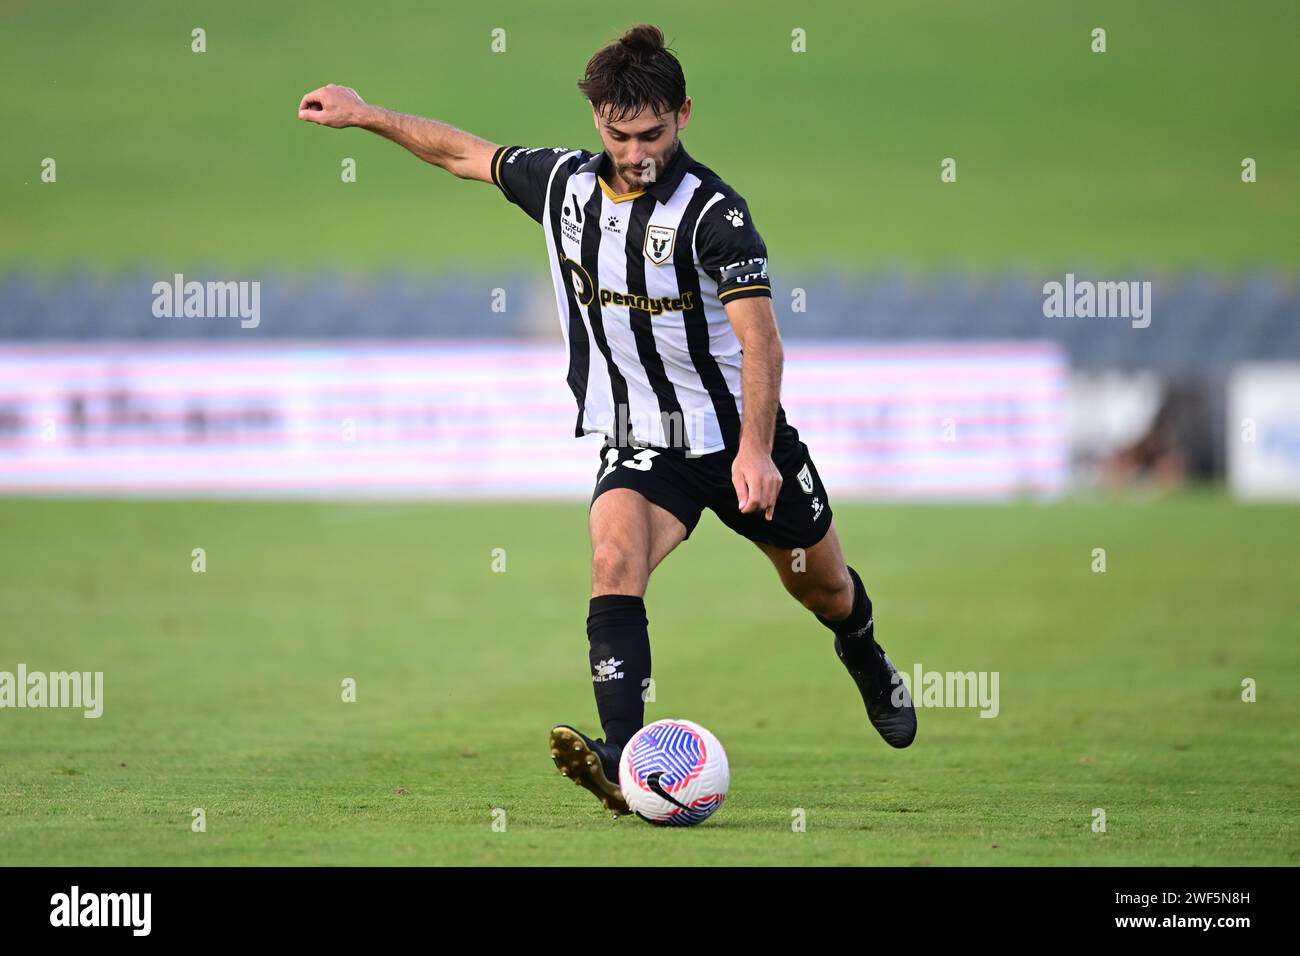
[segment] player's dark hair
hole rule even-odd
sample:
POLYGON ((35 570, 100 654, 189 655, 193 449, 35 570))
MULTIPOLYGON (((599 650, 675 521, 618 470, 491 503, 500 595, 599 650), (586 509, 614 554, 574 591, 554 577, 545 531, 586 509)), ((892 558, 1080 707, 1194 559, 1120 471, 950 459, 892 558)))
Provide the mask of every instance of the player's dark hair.
POLYGON ((620 39, 604 47, 591 57, 578 87, 599 113, 608 105, 607 121, 619 121, 649 106, 655 113, 674 112, 680 109, 686 98, 685 78, 680 64, 673 52, 665 45, 664 33, 652 24, 639 24, 626 31, 620 39))

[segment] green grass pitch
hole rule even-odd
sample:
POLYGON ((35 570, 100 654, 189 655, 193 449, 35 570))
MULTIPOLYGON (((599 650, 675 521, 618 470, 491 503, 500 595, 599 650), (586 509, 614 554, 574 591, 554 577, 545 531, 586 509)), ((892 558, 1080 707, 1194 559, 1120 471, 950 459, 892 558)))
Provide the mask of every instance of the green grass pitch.
POLYGON ((1298 864, 1300 661, 1297 656, 1300 509, 1236 505, 1216 494, 1192 493, 1156 503, 1096 501, 1003 507, 836 505, 849 560, 864 573, 876 605, 879 638, 902 669, 999 671, 1000 715, 982 720, 974 709, 920 710, 916 745, 894 752, 876 736, 823 628, 784 593, 762 554, 706 515, 695 535, 657 570, 647 594, 658 696, 647 717, 685 716, 709 726, 726 744, 733 768, 730 799, 705 825, 675 832, 608 816, 590 796, 554 773, 544 741, 556 721, 596 730, 584 631, 589 574, 584 505, 0 500, 0 669, 104 671, 104 715, 96 721, 70 710, 0 710, 0 861, 6 864, 1084 864, 1298 864), (191 571, 191 549, 206 549, 206 573, 191 571), (1257 702, 1240 700, 1245 677, 1257 680, 1257 702), (1095 547, 1106 548, 1107 572, 1090 570, 1095 547), (343 679, 356 679, 357 702, 341 701, 343 679), (1093 808, 1106 810, 1106 833, 1092 832, 1093 808), (505 548, 506 572, 491 571, 493 548, 505 548), (193 809, 205 810, 206 833, 191 832, 193 809), (794 810, 805 810, 806 832, 791 831, 794 810), (505 809, 505 831, 492 829, 494 808, 505 809))
POLYGON ((660 25, 681 56, 695 110, 682 142, 746 197, 782 276, 817 267, 1135 268, 1294 269, 1300 204, 1300 96, 1294 77, 1300 10, 1291 0, 1261 0, 1241 9, 1210 0, 1103 1, 1080 4, 1011 0, 982 3, 754 0, 737 16, 688 0, 567 17, 531 0, 462 5, 395 0, 367 12, 344 0, 319 0, 308 17, 291 5, 137 0, 129 5, 12 3, 0 17, 0 66, 23 93, 0 100, 5 149, 0 152, 0 265, 139 267, 154 271, 261 268, 444 271, 512 266, 546 275, 539 229, 488 185, 458 181, 367 132, 324 130, 296 120, 300 95, 330 81, 352 86, 372 102, 445 120, 498 143, 599 148, 589 109, 574 86, 590 54, 642 18, 660 25), (940 183, 940 163, 955 158, 957 182, 940 183), (44 159, 57 161, 57 183, 39 181, 44 159), (206 29, 206 53, 191 52, 191 30, 206 29), (357 182, 340 182, 345 157, 357 160, 357 182), (1245 157, 1257 161, 1257 183, 1240 181, 1245 157), (1091 52, 1095 28, 1107 30, 1107 52, 1091 52), (505 52, 492 52, 493 30, 504 30, 505 52), (791 50, 800 30, 807 52, 791 50))

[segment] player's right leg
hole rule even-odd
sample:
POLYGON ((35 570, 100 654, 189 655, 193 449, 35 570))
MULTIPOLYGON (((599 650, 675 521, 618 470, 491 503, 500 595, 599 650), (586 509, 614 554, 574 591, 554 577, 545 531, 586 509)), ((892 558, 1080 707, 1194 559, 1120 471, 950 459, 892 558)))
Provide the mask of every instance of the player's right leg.
POLYGON ((618 763, 622 747, 644 723, 644 690, 650 678, 651 659, 644 596, 651 572, 692 530, 703 507, 695 501, 690 480, 676 459, 636 449, 604 449, 589 518, 592 553, 592 587, 587 625, 593 687, 605 739, 594 739, 565 724, 551 729, 551 754, 559 771, 592 792, 607 808, 617 813, 629 812, 618 785, 618 763))

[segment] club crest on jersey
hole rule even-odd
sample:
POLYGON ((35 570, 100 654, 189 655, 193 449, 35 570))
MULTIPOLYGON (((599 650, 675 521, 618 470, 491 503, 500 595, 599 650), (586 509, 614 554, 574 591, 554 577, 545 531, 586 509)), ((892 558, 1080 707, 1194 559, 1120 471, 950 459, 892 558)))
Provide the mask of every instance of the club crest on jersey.
POLYGON ((668 261, 672 254, 675 241, 675 229, 670 227, 655 225, 650 225, 646 228, 644 249, 646 258, 656 265, 661 265, 668 261))
POLYGON ((810 472, 809 465, 806 463, 797 474, 797 479, 802 490, 807 494, 812 494, 814 490, 814 483, 810 472))

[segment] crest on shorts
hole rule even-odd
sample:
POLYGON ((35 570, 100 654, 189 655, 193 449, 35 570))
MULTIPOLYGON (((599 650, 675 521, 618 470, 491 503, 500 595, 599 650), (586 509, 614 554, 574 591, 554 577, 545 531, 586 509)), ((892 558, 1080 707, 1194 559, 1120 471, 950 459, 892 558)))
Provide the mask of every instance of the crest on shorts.
POLYGON ((807 494, 812 494, 814 490, 814 486, 808 463, 805 463, 801 470, 798 472, 797 477, 801 489, 807 494))
POLYGON ((654 225, 649 225, 646 230, 644 247, 645 255, 650 261, 657 265, 663 265, 671 256, 673 251, 675 238, 675 229, 670 227, 654 225))

